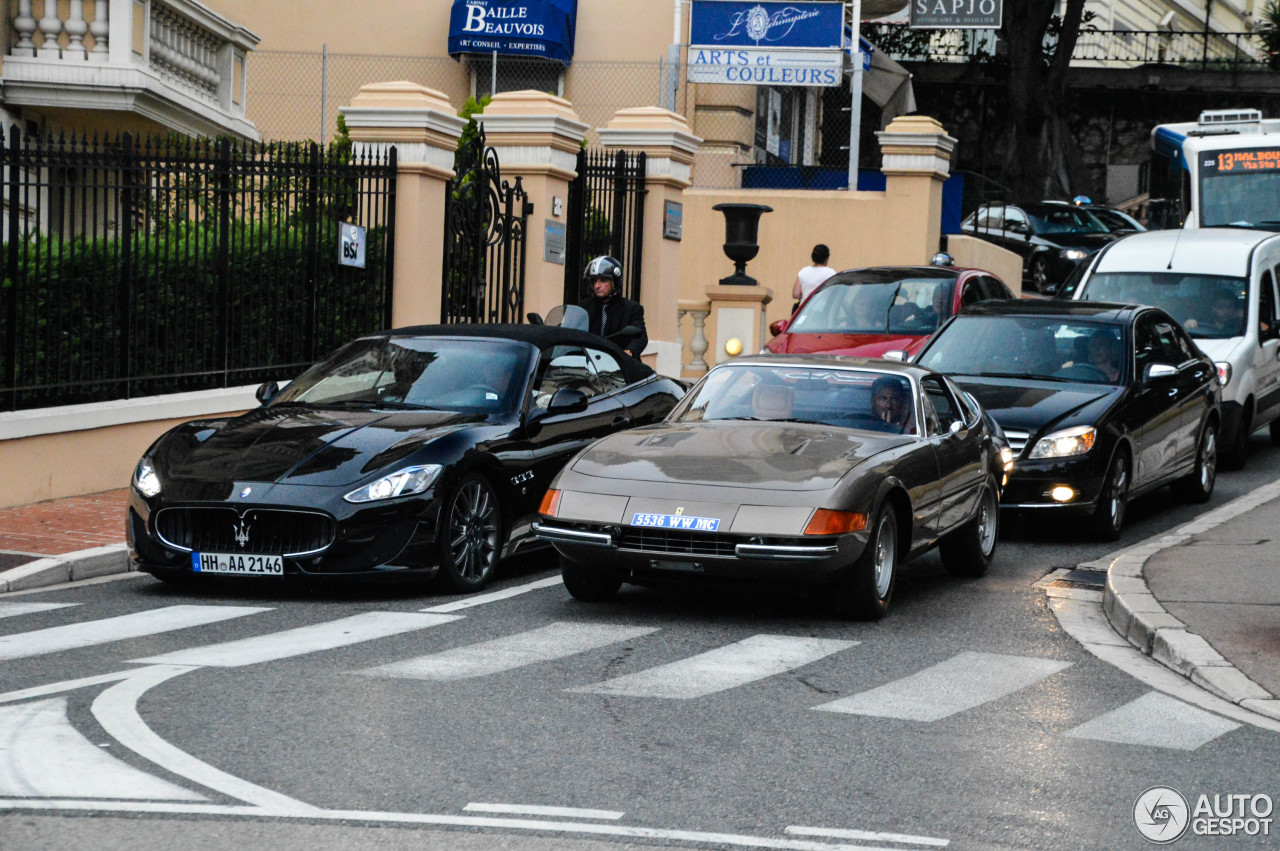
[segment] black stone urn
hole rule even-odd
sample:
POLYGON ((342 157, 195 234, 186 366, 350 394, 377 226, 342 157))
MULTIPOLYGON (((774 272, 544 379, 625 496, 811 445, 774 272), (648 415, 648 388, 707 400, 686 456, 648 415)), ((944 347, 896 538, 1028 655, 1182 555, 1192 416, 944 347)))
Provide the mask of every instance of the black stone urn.
POLYGON ((720 279, 719 283, 723 285, 757 285, 757 280, 746 275, 746 264, 758 254, 759 248, 757 241, 759 220, 762 214, 773 211, 772 207, 766 205, 747 203, 722 203, 714 206, 713 210, 723 212, 726 222, 726 241, 723 246, 726 256, 735 263, 735 273, 731 276, 720 279))

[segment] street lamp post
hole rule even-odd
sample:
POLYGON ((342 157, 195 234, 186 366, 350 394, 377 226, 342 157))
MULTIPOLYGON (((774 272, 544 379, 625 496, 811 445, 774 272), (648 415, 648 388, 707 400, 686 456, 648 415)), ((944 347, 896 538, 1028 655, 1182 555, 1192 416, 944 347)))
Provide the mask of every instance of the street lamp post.
POLYGON ((851 100, 850 115, 850 130, 848 172, 848 191, 856 191, 857 185, 860 139, 862 89, 863 79, 863 64, 860 43, 861 0, 853 0, 850 4, 852 11, 851 29, 852 37, 851 49, 852 67, 850 81, 851 100))

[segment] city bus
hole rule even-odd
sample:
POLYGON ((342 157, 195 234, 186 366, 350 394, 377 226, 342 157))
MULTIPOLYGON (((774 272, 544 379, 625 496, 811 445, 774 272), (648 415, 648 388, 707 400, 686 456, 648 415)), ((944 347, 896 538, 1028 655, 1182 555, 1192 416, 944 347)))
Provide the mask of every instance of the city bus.
POLYGON ((1264 119, 1258 110, 1205 110, 1196 122, 1161 124, 1152 129, 1151 142, 1153 152, 1148 180, 1149 194, 1148 219, 1158 227, 1245 227, 1280 231, 1280 119, 1264 119))

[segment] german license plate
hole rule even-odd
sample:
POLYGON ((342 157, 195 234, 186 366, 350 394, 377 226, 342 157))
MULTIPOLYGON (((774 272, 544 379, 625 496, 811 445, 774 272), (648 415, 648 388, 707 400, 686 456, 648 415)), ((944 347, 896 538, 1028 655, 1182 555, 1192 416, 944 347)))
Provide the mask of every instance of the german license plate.
POLYGON ((635 512, 631 520, 631 526, 713 532, 717 531, 720 520, 716 518, 710 518, 682 515, 673 515, 635 512))
POLYGON ((206 573, 257 575, 283 575, 284 571, 282 557, 277 555, 259 555, 192 552, 192 571, 206 573))

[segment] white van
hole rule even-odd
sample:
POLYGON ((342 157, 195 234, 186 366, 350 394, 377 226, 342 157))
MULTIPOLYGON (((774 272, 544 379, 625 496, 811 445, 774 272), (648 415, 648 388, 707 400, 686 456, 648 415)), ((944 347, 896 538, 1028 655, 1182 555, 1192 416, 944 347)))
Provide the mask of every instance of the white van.
POLYGON ((1098 253, 1069 296, 1078 299, 1159 306, 1181 323, 1200 348, 1216 362, 1222 389, 1222 457, 1224 465, 1238 469, 1244 465, 1251 432, 1269 423, 1272 443, 1280 446, 1280 325, 1278 321, 1276 281, 1280 274, 1280 234, 1235 228, 1210 228, 1193 230, 1164 230, 1136 234, 1111 244, 1098 253))

